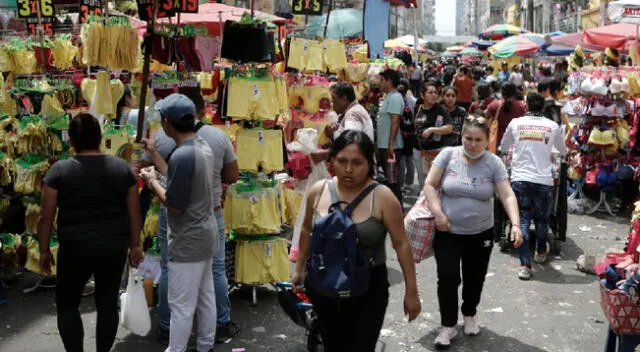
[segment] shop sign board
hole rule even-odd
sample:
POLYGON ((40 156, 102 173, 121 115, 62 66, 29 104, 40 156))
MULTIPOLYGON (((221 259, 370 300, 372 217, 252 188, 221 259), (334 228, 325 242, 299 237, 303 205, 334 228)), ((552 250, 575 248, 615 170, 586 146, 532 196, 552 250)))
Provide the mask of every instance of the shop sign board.
POLYGON ((321 16, 323 7, 323 0, 292 0, 292 14, 297 15, 304 15, 321 16))

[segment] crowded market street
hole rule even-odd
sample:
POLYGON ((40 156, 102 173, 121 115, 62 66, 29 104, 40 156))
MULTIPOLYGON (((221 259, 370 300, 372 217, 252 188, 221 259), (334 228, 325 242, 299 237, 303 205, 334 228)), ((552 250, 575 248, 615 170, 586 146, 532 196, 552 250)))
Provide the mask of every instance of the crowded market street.
MULTIPOLYGON (((577 257, 584 253, 602 253, 610 247, 623 248, 629 226, 629 217, 585 216, 570 214, 567 242, 563 244, 561 256, 552 258, 546 265, 535 265, 534 280, 521 282, 517 277, 518 261, 516 252, 501 253, 497 244, 493 251, 478 317, 483 330, 478 337, 457 336, 450 351, 461 352, 505 351, 514 352, 557 352, 602 351, 607 329, 606 320, 599 305, 600 300, 596 276, 575 270, 577 257)), ((215 351, 226 352, 236 351, 257 352, 267 351, 290 352, 304 352, 306 341, 304 329, 292 323, 279 306, 276 294, 271 286, 263 286, 258 291, 258 306, 251 307, 251 289, 240 289, 230 295, 235 320, 241 322, 242 331, 230 344, 216 345, 215 351)), ((418 283, 423 304, 423 310, 419 318, 408 324, 402 318, 402 277, 395 255, 389 249, 390 301, 377 351, 436 351, 433 342, 440 324, 436 294, 435 260, 431 258, 417 265, 418 283)), ((0 352, 49 352, 64 350, 57 331, 53 290, 43 291, 28 295, 16 294, 19 290, 12 290, 8 298, 12 303, 0 307, 0 352)), ((113 352, 163 351, 164 347, 157 343, 152 331, 147 337, 138 337, 120 327, 113 352)), ((85 346, 91 351, 95 345, 95 315, 92 296, 83 299, 81 310, 85 327, 85 346)), ((153 314, 154 326, 158 316, 153 314)))

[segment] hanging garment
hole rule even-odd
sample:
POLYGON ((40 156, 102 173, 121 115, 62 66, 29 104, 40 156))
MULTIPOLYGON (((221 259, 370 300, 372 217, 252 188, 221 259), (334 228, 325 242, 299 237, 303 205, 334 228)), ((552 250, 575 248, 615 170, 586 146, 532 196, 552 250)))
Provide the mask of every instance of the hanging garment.
POLYGON ((281 130, 243 129, 236 134, 237 145, 242 147, 236 150, 239 170, 257 173, 261 165, 265 173, 270 173, 276 171, 280 171, 284 169, 283 150, 283 135, 281 130))
POLYGON ((256 78, 246 78, 232 77, 229 81, 227 108, 226 115, 238 119, 261 120, 274 120, 281 111, 279 100, 278 90, 276 83, 272 77, 256 78))
POLYGON ((287 253, 287 240, 280 238, 275 239, 250 241, 238 240, 236 246, 235 278, 237 282, 249 284, 260 284, 272 282, 277 282, 288 281, 290 277, 288 256, 287 253))
POLYGON ((227 59, 240 62, 269 62, 275 59, 274 55, 275 47, 273 40, 269 40, 266 24, 260 24, 256 23, 252 24, 243 24, 233 21, 226 21, 224 27, 224 32, 223 41, 221 49, 221 56, 227 59))

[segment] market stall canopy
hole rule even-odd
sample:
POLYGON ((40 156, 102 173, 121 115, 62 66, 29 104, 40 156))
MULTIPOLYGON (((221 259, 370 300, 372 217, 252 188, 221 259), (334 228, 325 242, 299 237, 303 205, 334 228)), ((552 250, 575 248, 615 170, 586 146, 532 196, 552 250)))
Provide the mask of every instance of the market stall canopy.
POLYGON ((637 26, 631 23, 617 23, 614 24, 585 31, 582 38, 582 41, 587 44, 591 44, 605 48, 608 47, 616 49, 620 51, 627 51, 630 46, 635 43, 637 26))
POLYGON ((496 58, 508 58, 515 55, 522 56, 536 55, 559 56, 565 56, 571 54, 575 48, 566 46, 554 44, 551 43, 551 38, 548 36, 533 33, 529 33, 507 38, 499 42, 495 45, 489 48, 489 52, 496 58))
POLYGON ((395 39, 389 39, 384 42, 384 48, 388 49, 397 48, 409 48, 409 45, 395 39))
MULTIPOLYGON (((414 46, 415 42, 415 37, 412 35, 406 35, 393 39, 410 46, 414 46)), ((418 44, 419 46, 428 44, 427 43, 427 41, 422 39, 418 38, 418 44)))
POLYGON ((453 46, 445 48, 446 52, 457 53, 458 53, 463 50, 464 50, 465 47, 461 46, 453 46))
POLYGON ((592 51, 602 51, 606 48, 601 46, 583 42, 583 33, 570 33, 564 35, 552 38, 553 43, 567 46, 574 47, 574 48, 579 45, 584 49, 592 51))
POLYGON ((474 46, 481 50, 485 50, 494 45, 498 42, 496 41, 488 40, 476 39, 471 42, 473 46, 474 46))
POLYGON ((462 55, 483 56, 483 53, 475 47, 468 47, 466 48, 465 48, 458 54, 462 55))
MULTIPOLYGON (((363 11, 355 9, 338 9, 330 12, 326 38, 333 39, 353 38, 359 36, 363 33, 363 11)), ((307 31, 316 35, 323 36, 326 22, 326 14, 322 16, 312 16, 312 18, 307 26, 307 31)))
MULTIPOLYGON (((180 24, 201 25, 205 25, 208 29, 209 35, 214 36, 220 36, 221 25, 228 20, 235 21, 239 21, 244 13, 249 12, 247 9, 230 6, 220 3, 208 3, 199 5, 198 13, 182 13, 180 19, 180 24)), ((258 11, 254 11, 254 17, 276 23, 285 23, 290 21, 283 18, 258 11)), ((177 23, 177 15, 172 18, 164 18, 159 20, 160 23, 177 23)))
POLYGON ((527 33, 530 33, 526 29, 511 25, 505 24, 497 24, 490 27, 481 33, 478 34, 478 38, 485 40, 500 40, 505 38, 511 36, 527 33))

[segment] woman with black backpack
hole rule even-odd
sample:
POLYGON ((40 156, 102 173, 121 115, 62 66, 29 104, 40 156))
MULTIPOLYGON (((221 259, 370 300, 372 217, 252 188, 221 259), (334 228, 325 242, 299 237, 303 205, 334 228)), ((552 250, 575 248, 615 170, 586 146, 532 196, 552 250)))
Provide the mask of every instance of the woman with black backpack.
POLYGON ((416 138, 414 122, 414 111, 416 103, 416 98, 412 96, 408 96, 407 93, 409 89, 409 81, 404 78, 400 80, 400 84, 398 87, 398 92, 403 96, 405 107, 399 125, 404 142, 404 146, 402 152, 402 157, 399 164, 398 182, 405 187, 409 187, 413 185, 416 168, 413 157, 413 152, 416 142, 416 138))
POLYGON ((417 317, 421 309, 411 248, 404 228, 402 208, 397 198, 389 188, 373 181, 375 145, 367 135, 360 131, 346 130, 333 142, 330 158, 336 177, 318 182, 308 190, 305 216, 300 236, 299 255, 292 281, 295 291, 304 283, 308 296, 318 317, 319 329, 326 352, 345 351, 374 352, 389 301, 389 285, 386 261, 386 237, 389 233, 403 273, 405 285, 404 314, 410 322, 417 317), (358 254, 356 260, 351 260, 354 252, 358 254))

